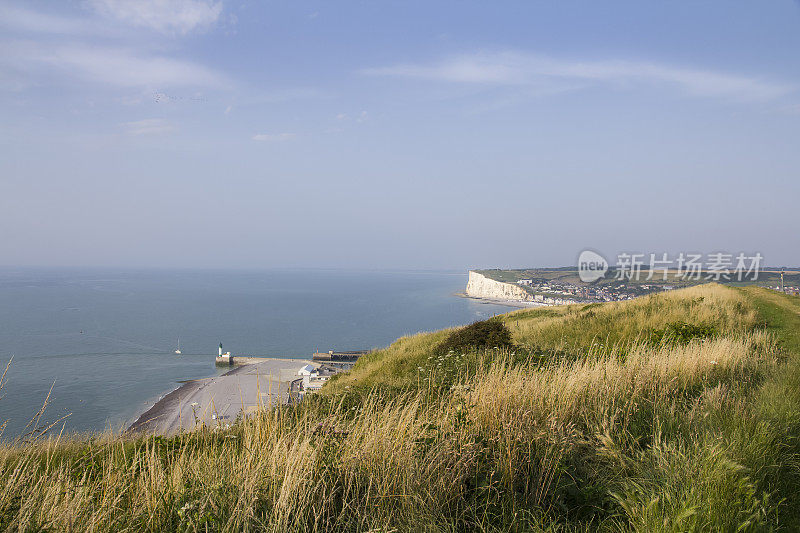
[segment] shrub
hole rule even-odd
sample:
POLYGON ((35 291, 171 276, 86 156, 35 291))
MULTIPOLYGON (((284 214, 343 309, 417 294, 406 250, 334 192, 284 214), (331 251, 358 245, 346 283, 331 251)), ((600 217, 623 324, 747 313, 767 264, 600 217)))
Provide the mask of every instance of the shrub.
POLYGON ((658 329, 653 331, 650 337, 650 341, 654 344, 658 344, 662 342, 681 344, 686 344, 694 339, 712 337, 716 332, 714 326, 699 324, 692 324, 682 322, 678 323, 670 323, 664 328, 658 329))
POLYGON ((497 320, 485 320, 487 321, 476 322, 453 332, 438 346, 437 351, 440 353, 446 353, 450 351, 463 351, 474 349, 508 348, 512 347, 511 334, 507 327, 501 322, 497 320))

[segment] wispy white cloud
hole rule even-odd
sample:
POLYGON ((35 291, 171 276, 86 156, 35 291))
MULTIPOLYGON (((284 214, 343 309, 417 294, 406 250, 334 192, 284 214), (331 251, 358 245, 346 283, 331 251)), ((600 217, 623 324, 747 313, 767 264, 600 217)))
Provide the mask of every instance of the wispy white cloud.
POLYGON ((31 10, 11 5, 0 5, 0 26, 16 32, 39 33, 58 35, 84 35, 97 33, 100 28, 88 21, 83 19, 60 16, 31 10))
POLYGON ((201 65, 178 59, 149 54, 140 50, 123 48, 100 48, 77 44, 46 46, 39 43, 26 41, 0 43, 0 64, 31 75, 64 76, 78 80, 121 87, 152 89, 176 87, 227 88, 231 83, 221 74, 201 65))
POLYGON ((292 140, 296 138, 296 134, 292 133, 279 133, 277 134, 257 134, 252 137, 252 140, 256 141, 267 142, 280 142, 292 140))
POLYGON ((674 87, 696 96, 717 97, 749 101, 768 100, 778 98, 795 90, 795 86, 757 77, 649 62, 617 60, 569 61, 535 54, 507 51, 496 53, 480 53, 456 56, 435 63, 419 64, 401 64, 384 67, 367 69, 361 72, 370 75, 406 78, 455 83, 515 86, 535 86, 563 82, 565 90, 574 89, 576 81, 583 84, 604 84, 625 87, 645 84, 674 87))
POLYGON ((155 135, 160 135, 172 132, 176 130, 175 126, 166 120, 158 118, 153 118, 123 123, 122 126, 128 134, 136 136, 155 135))
POLYGON ((195 30, 207 29, 217 22, 223 10, 222 2, 207 0, 88 0, 88 5, 101 15, 130 24, 134 26, 148 28, 163 33, 184 35, 195 30))
POLYGON ((76 82, 151 91, 173 88, 219 89, 232 87, 232 82, 223 74, 203 65, 159 52, 157 38, 149 37, 143 42, 137 30, 127 29, 123 25, 146 25, 163 32, 183 33, 213 24, 219 17, 223 4, 207 0, 87 0, 82 4, 121 21, 115 24, 99 16, 71 16, 57 9, 36 10, 20 5, 0 5, 0 28, 8 38, 0 41, 0 89, 19 91, 34 85, 62 85, 76 82))

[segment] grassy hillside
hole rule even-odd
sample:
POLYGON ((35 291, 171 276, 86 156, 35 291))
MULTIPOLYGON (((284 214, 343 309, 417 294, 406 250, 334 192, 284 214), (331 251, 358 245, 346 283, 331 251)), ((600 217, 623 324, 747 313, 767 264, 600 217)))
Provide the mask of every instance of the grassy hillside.
MULTIPOLYGON (((757 311, 746 294, 715 285, 705 285, 628 301, 597 304, 544 307, 518 311, 495 317, 508 327, 518 348, 505 354, 515 361, 526 362, 531 358, 539 363, 543 359, 569 359, 589 353, 603 353, 610 350, 623 351, 632 345, 646 343, 656 337, 660 339, 670 327, 687 324, 700 330, 706 327, 706 335, 723 336, 752 331, 759 321, 757 311)), ((444 330, 402 338, 387 348, 373 352, 360 360, 351 373, 340 376, 324 389, 324 394, 335 395, 344 392, 346 387, 371 391, 377 386, 394 389, 418 384, 426 372, 436 371, 442 379, 442 373, 463 366, 465 358, 473 362, 478 354, 470 353, 459 357, 460 363, 436 353, 436 347, 454 330, 444 330)))
POLYGON ((405 338, 360 360, 351 373, 336 378, 300 407, 271 410, 228 431, 205 429, 179 437, 54 439, 0 446, 0 528, 17 530, 348 531, 668 531, 709 530, 728 531, 797 530, 800 526, 800 310, 798 299, 759 289, 706 285, 625 302, 524 310, 497 317, 490 325, 422 334, 405 338), (502 345, 468 348, 466 343, 480 344, 483 338, 502 345))

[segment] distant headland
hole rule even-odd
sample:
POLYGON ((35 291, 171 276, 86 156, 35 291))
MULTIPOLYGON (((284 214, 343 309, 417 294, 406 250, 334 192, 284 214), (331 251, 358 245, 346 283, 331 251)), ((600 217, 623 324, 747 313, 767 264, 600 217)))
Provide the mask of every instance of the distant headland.
POLYGON ((711 272, 699 271, 697 277, 681 276, 677 270, 672 270, 652 272, 644 268, 635 279, 611 267, 601 278, 589 283, 581 281, 577 267, 556 267, 548 268, 470 270, 465 292, 460 295, 489 302, 521 307, 629 300, 643 295, 686 287, 714 281, 724 284, 739 285, 757 285, 788 293, 800 292, 800 269, 783 269, 771 267, 760 271, 756 279, 748 279, 741 282, 723 278, 710 280, 711 272))

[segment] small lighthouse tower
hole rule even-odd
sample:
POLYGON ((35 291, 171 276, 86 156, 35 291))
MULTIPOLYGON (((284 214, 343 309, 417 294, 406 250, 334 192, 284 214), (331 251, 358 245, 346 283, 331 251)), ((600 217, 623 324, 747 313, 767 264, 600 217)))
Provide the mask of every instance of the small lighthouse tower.
POLYGON ((218 355, 216 358, 216 365, 230 365, 234 364, 234 359, 230 352, 223 352, 222 342, 221 344, 220 342, 218 351, 218 355))

